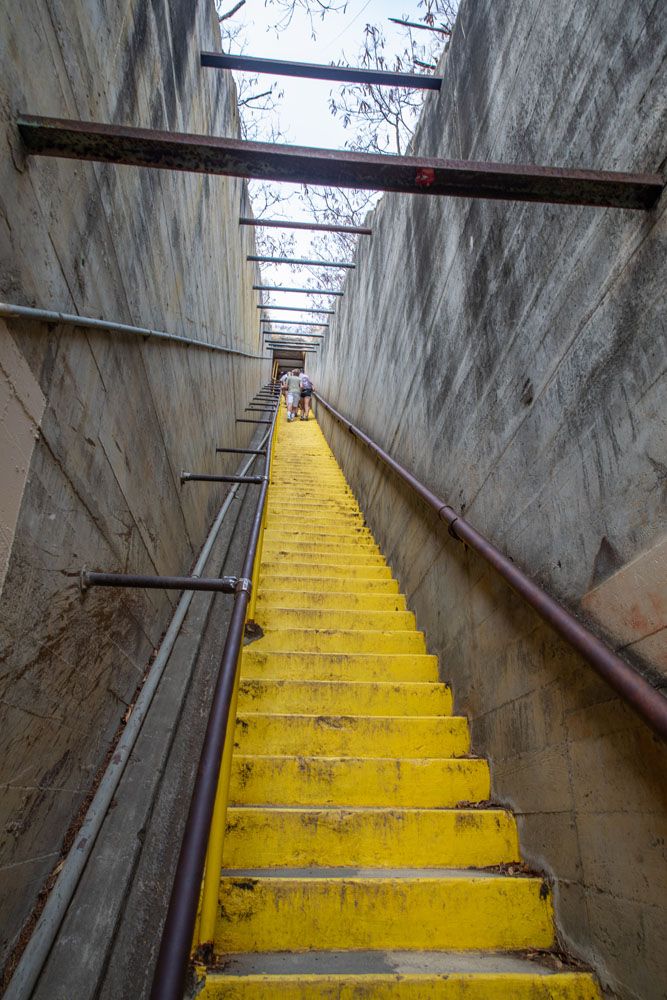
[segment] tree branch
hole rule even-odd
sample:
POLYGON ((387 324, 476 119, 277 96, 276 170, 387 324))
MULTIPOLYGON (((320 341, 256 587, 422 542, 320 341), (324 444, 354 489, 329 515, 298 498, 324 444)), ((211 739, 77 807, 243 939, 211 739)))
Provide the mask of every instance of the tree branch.
POLYGON ((239 0, 239 2, 232 8, 223 14, 218 16, 218 20, 221 24, 221 22, 234 16, 245 4, 247 0, 239 0))

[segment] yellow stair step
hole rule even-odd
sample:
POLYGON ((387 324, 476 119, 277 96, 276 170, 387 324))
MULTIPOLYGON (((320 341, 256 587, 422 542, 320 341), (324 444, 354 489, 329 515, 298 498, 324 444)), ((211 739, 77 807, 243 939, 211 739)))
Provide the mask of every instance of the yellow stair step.
POLYGON ((197 994, 202 1000, 297 1000, 406 1000, 601 1000, 601 995, 593 977, 586 973, 567 973, 545 974, 538 972, 500 973, 462 973, 455 971, 438 975, 411 973, 392 974, 388 972, 372 974, 354 973, 263 974, 259 973, 244 975, 208 973, 202 992, 197 994))
POLYGON ((265 632, 288 629, 382 630, 386 629, 391 631, 404 630, 416 631, 415 615, 408 611, 376 611, 345 609, 334 610, 302 609, 268 609, 263 611, 257 610, 256 619, 265 632))
POLYGON ((274 608, 292 608, 334 610, 338 609, 388 611, 406 611, 406 602, 403 594, 351 592, 346 591, 336 592, 311 592, 305 591, 293 592, 290 588, 286 592, 276 589, 262 588, 257 599, 257 613, 274 608))
POLYGON ((228 808, 223 864, 227 868, 265 868, 305 866, 354 867, 482 868, 519 861, 518 839, 514 817, 503 809, 412 809, 355 807, 335 808, 250 806, 228 808))
POLYGON ((323 551, 314 546, 312 550, 307 554, 302 550, 291 551, 287 549, 272 548, 262 554, 261 566, 284 562, 292 569, 300 572, 301 568, 315 567, 320 564, 356 567, 357 566, 371 566, 388 568, 384 557, 380 554, 367 547, 361 548, 350 547, 347 552, 339 549, 330 549, 323 551))
POLYGON ((267 511, 266 526, 269 531, 275 529, 280 531, 289 527, 298 527, 303 530, 313 532, 324 529, 335 528, 337 534, 343 529, 350 530, 356 527, 361 528, 366 527, 363 515, 358 511, 351 508, 347 509, 340 507, 333 509, 312 508, 308 510, 292 508, 288 503, 283 508, 269 507, 267 511))
POLYGON ((428 654, 336 653, 317 653, 309 652, 307 657, 297 652, 265 652, 255 642, 243 648, 242 656, 241 677, 307 680, 408 681, 438 681, 438 662, 436 657, 428 654))
POLYGON ((352 534, 347 538, 333 538, 329 540, 318 538, 311 538, 307 543, 302 539, 297 540, 287 537, 280 539, 272 535, 264 536, 262 550, 264 555, 270 552, 286 553, 301 561, 306 560, 311 561, 327 554, 358 554, 365 553, 383 558, 379 548, 370 538, 356 536, 352 534))
POLYGON ((235 804, 265 804, 303 806, 309 805, 386 806, 422 808, 452 808, 462 802, 472 803, 486 801, 491 793, 488 762, 482 759, 468 758, 360 758, 243 755, 237 752, 233 759, 230 801, 235 804))
POLYGON ((324 652, 347 653, 426 653, 424 634, 415 630, 314 629, 287 628, 268 632, 253 644, 255 649, 268 652, 300 652, 309 653, 324 652))
POLYGON ((314 714, 371 715, 389 716, 398 715, 452 715, 451 690, 443 683, 413 682, 392 683, 386 682, 287 680, 244 678, 240 681, 238 711, 314 714))
POLYGON ((549 887, 540 879, 473 874, 425 877, 408 874, 400 878, 395 872, 377 876, 336 877, 323 874, 316 877, 284 876, 255 876, 249 872, 222 876, 220 884, 221 907, 214 940, 216 954, 241 951, 300 951, 316 949, 455 949, 459 950, 482 949, 507 950, 551 948, 554 943, 553 916, 549 887))
MULTIPOLYGON (((371 563, 340 564, 329 561, 318 561, 314 563, 306 563, 299 565, 298 570, 299 575, 307 578, 325 576, 340 576, 350 579, 358 578, 363 579, 391 579, 391 569, 383 563, 379 564, 371 563)), ((285 567, 284 561, 276 561, 268 560, 262 563, 262 575, 266 577, 272 575, 284 575, 285 567)))
POLYGON ((349 580, 341 576, 333 576, 324 574, 311 575, 307 578, 297 575, 289 575, 284 572, 287 568, 283 563, 280 573, 260 573, 259 595, 266 589, 271 590, 281 589, 284 593, 291 591, 295 593, 300 591, 315 592, 346 592, 350 590, 355 592, 376 593, 398 593, 398 582, 390 577, 373 579, 367 578, 361 578, 354 580, 349 580))
POLYGON ((235 734, 235 748, 242 754, 291 755, 349 757, 457 757, 466 755, 470 748, 468 724, 466 718, 454 716, 336 716, 260 713, 238 713, 235 734))
MULTIPOLYGON (((340 540, 341 530, 330 530, 326 524, 317 530, 306 531, 291 523, 279 531, 275 529, 267 528, 264 535, 264 545, 267 541, 278 542, 289 542, 306 546, 317 541, 333 544, 340 540)), ((360 541, 367 541, 374 545, 376 544, 368 528, 360 524, 349 528, 349 543, 360 541)))

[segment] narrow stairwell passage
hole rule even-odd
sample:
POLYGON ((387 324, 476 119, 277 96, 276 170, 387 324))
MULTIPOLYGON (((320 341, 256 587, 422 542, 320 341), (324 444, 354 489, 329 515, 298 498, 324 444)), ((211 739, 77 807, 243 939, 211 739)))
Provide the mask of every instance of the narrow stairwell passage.
POLYGON ((324 998, 551 998, 591 1000, 601 995, 588 973, 563 971, 543 953, 554 946, 554 923, 549 887, 541 878, 503 874, 499 866, 521 860, 515 821, 509 811, 487 805, 490 785, 488 762, 471 756, 468 721, 453 714, 451 691, 438 680, 438 666, 414 620, 315 421, 287 424, 281 416, 277 431, 256 613, 264 635, 244 649, 215 948, 218 964, 207 971, 203 998, 324 998))

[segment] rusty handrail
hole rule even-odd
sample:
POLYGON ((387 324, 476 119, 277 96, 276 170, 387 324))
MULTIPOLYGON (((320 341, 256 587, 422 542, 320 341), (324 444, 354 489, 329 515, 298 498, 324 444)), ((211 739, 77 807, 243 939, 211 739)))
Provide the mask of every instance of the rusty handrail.
POLYGON ((273 442, 273 433, 278 411, 277 400, 267 441, 264 474, 239 583, 236 592, 210 712, 172 888, 150 995, 151 1000, 182 1000, 186 973, 190 955, 207 848, 235 679, 250 596, 250 583, 261 531, 273 442))
POLYGON ((532 580, 450 506, 432 492, 361 430, 348 420, 319 394, 315 392, 314 396, 322 406, 414 490, 420 497, 448 526, 450 534, 476 551, 501 575, 515 592, 525 599, 554 630, 582 655, 593 668, 634 710, 658 736, 667 741, 667 699, 633 667, 619 656, 570 612, 532 580))

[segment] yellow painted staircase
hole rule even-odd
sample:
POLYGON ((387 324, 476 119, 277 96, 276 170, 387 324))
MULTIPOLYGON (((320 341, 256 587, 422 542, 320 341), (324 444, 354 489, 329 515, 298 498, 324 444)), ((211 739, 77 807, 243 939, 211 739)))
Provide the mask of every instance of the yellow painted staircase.
POLYGON ((281 415, 276 437, 256 612, 264 636, 244 648, 215 946, 216 964, 207 970, 201 997, 245 1000, 322 998, 445 998, 473 1000, 545 998, 588 1000, 601 997, 592 975, 565 970, 546 954, 555 944, 550 886, 540 877, 504 874, 502 866, 520 861, 515 818, 506 810, 488 805, 490 782, 487 762, 471 756, 468 721, 453 714, 451 692, 438 678, 438 666, 373 538, 316 421, 287 423, 281 415))

